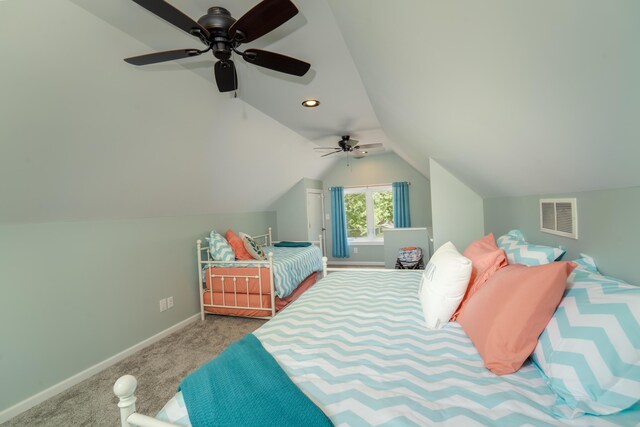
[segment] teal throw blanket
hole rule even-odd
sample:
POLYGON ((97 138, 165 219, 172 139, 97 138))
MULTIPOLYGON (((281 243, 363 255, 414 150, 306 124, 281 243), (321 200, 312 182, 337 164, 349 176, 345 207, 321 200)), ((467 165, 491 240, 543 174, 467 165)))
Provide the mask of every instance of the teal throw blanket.
POLYGON ((185 378, 180 384, 179 388, 182 392, 192 427, 212 426, 302 426, 306 427, 323 426, 332 426, 331 421, 291 380, 253 334, 247 334, 243 339, 231 345, 218 356, 185 378))
POLYGON ((282 242, 275 243, 274 246, 279 247, 308 247, 312 245, 312 243, 308 242, 298 242, 284 241, 280 241, 282 242))

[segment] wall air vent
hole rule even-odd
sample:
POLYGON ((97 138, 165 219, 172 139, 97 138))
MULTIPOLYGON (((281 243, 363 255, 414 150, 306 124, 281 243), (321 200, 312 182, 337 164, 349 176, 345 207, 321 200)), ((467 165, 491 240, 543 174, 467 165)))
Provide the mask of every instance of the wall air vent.
POLYGON ((576 198, 568 199, 540 199, 540 227, 541 231, 574 239, 578 239, 576 198))

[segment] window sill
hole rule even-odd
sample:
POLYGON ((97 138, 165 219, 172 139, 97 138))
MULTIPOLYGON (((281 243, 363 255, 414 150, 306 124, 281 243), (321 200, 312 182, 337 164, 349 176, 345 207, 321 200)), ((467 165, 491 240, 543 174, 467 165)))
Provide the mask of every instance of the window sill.
POLYGON ((384 245, 384 240, 356 240, 354 241, 348 241, 348 245, 351 246, 373 246, 384 245))

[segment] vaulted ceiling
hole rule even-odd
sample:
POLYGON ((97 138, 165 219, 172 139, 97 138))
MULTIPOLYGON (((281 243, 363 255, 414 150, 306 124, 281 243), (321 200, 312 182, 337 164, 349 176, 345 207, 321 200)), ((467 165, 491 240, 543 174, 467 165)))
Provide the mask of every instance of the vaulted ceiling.
MULTIPOLYGON (((197 41, 129 0, 0 0, 0 190, 0 222, 214 213, 264 210, 302 177, 319 178, 333 163, 319 159, 313 147, 336 144, 338 134, 350 133, 363 142, 381 142, 427 176, 430 155, 484 196, 503 196, 640 186, 640 170, 634 165, 640 154, 640 38, 640 2, 558 1, 515 2, 503 0, 471 1, 404 0, 392 3, 375 0, 294 0, 301 13, 271 34, 251 44, 311 62, 311 72, 301 80, 238 62, 239 96, 218 93, 212 75, 213 58, 203 57, 137 68, 123 62, 122 58, 156 51, 198 47, 197 41), (318 109, 303 109, 299 103, 310 96, 322 101, 318 109)), ((227 7, 236 18, 252 7, 256 0, 169 0, 196 20, 211 5, 227 7)))
POLYGON ((483 196, 510 196, 640 186, 640 169, 636 166, 640 148, 640 1, 564 0, 521 1, 499 0, 404 0, 391 3, 378 0, 328 0, 331 6, 381 125, 389 137, 404 147, 434 158, 483 196))

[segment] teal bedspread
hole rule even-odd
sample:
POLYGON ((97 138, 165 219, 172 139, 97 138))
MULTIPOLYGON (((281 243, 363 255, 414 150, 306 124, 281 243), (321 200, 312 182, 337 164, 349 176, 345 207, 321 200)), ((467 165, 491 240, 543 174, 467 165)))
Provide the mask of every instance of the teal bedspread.
POLYGON ((186 404, 190 422, 194 427, 207 426, 332 426, 331 421, 291 380, 253 334, 248 334, 241 340, 231 345, 217 357, 186 377, 179 386, 186 404))
POLYGON ((312 245, 312 243, 308 242, 299 242, 285 241, 281 241, 279 242, 274 244, 275 247, 308 247, 312 245))

